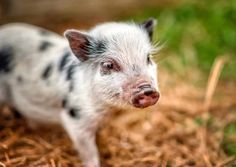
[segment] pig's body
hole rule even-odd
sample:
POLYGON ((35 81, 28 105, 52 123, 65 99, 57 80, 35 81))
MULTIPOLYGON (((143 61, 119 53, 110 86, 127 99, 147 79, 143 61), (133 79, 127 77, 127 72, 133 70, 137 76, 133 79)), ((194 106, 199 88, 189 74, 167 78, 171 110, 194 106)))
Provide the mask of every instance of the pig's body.
POLYGON ((156 65, 152 62, 147 64, 147 56, 152 50, 148 36, 144 29, 134 24, 114 23, 109 23, 96 27, 87 33, 78 32, 71 30, 65 33, 66 39, 60 36, 37 27, 24 24, 11 24, 0 27, 0 102, 7 103, 13 106, 33 124, 38 123, 59 123, 64 127, 70 136, 80 154, 82 160, 86 167, 99 167, 99 162, 98 154, 95 142, 95 132, 100 122, 111 106, 119 107, 128 105, 132 105, 143 108, 155 104, 159 95, 155 92, 158 90, 156 80, 156 65))
MULTIPOLYGON (((61 83, 66 76, 66 72, 61 72, 58 68, 61 58, 66 52, 71 53, 67 45, 67 41, 62 37, 56 34, 49 34, 45 31, 36 27, 24 24, 10 24, 2 27, 0 30, 0 61, 8 59, 8 61, 0 63, 2 70, 0 68, 0 97, 1 101, 10 103, 25 116, 31 120, 34 119, 37 121, 57 122, 61 120, 59 116, 62 104, 62 100, 68 91, 67 88, 70 82, 65 82, 61 83), (7 68, 10 70, 3 70, 7 68)), ((76 58, 71 54, 70 59, 76 58)))

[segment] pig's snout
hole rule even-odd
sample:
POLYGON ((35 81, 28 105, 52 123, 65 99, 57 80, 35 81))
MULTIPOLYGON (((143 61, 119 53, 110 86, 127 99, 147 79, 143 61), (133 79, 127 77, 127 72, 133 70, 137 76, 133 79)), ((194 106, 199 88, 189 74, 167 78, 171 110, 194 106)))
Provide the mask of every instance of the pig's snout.
POLYGON ((160 96, 159 92, 156 91, 154 87, 153 89, 150 84, 139 84, 141 85, 137 86, 138 91, 137 92, 133 94, 132 103, 135 107, 140 108, 144 108, 155 104, 158 100, 160 96))

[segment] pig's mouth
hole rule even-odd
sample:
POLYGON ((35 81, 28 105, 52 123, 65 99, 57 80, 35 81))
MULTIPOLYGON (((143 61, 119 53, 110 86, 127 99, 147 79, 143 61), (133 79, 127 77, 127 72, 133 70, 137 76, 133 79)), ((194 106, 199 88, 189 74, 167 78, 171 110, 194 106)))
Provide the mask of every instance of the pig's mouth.
POLYGON ((150 88, 152 87, 148 85, 143 85, 141 89, 137 92, 134 93, 131 99, 131 102, 134 107, 139 108, 145 108, 152 105, 156 104, 156 103, 158 100, 160 96, 160 95, 154 88, 150 88))

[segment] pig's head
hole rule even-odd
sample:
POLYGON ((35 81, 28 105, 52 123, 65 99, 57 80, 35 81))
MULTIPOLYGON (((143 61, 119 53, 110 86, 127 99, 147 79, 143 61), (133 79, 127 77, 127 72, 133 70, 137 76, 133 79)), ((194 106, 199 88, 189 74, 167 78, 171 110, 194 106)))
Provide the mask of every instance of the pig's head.
POLYGON ((155 104, 159 98, 159 90, 157 84, 156 64, 151 58, 151 56, 156 50, 151 43, 153 29, 156 24, 155 19, 149 19, 140 24, 130 23, 108 23, 99 25, 92 29, 87 33, 74 30, 67 30, 64 36, 68 39, 70 47, 75 56, 81 61, 82 66, 86 67, 85 73, 91 75, 91 88, 94 96, 102 102, 117 106, 124 105, 130 105, 139 108, 144 108, 155 104))

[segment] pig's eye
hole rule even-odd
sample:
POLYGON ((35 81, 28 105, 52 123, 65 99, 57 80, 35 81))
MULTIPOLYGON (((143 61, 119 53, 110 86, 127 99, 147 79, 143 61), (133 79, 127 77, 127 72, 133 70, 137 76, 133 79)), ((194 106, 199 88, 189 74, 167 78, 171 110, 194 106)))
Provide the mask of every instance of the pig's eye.
POLYGON ((110 60, 112 61, 106 61, 101 63, 101 73, 104 74, 110 74, 115 71, 117 72, 121 70, 121 68, 115 60, 110 60))
POLYGON ((103 62, 102 64, 103 68, 106 68, 108 70, 112 70, 114 66, 112 62, 103 62))
POLYGON ((108 61, 109 62, 102 62, 101 65, 101 74, 106 75, 112 74, 110 73, 112 72, 114 68, 114 64, 112 62, 108 61))

